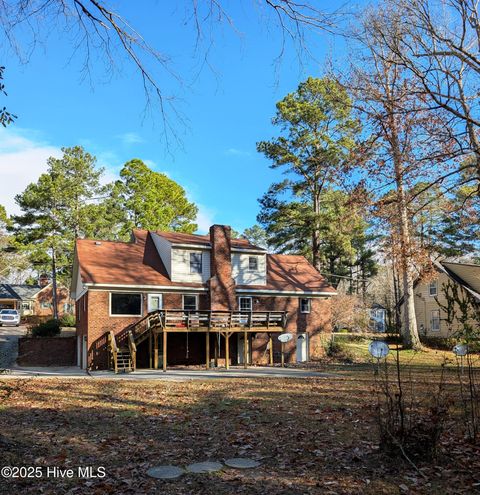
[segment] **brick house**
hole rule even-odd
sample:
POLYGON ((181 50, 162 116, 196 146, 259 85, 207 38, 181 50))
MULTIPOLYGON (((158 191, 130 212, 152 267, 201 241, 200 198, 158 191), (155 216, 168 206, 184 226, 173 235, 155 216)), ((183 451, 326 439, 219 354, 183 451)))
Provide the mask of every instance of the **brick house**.
POLYGON ((331 332, 330 298, 336 292, 303 256, 270 254, 242 239, 232 239, 229 226, 213 225, 208 235, 202 235, 134 230, 130 242, 77 240, 71 290, 76 303, 78 364, 84 368, 100 369, 135 366, 167 369, 166 365, 190 364, 220 365, 279 362, 282 354, 278 334, 288 332, 294 337, 284 345, 284 358, 290 362, 319 358, 322 352, 321 334, 331 332))
MULTIPOLYGON (((32 285, 24 284, 0 284, 0 309, 17 309, 23 317, 35 316, 47 318, 53 316, 53 293, 52 286, 47 277, 41 276, 36 284, 32 285)), ((73 302, 70 297, 70 291, 65 287, 59 285, 57 288, 57 302, 58 314, 61 315, 73 312, 73 302)))

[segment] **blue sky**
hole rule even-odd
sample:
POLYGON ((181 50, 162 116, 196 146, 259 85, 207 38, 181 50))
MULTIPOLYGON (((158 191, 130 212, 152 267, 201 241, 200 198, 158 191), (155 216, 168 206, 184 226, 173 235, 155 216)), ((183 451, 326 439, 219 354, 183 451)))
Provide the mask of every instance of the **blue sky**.
MULTIPOLYGON (((164 6, 167 2, 117 2, 118 9, 149 42, 171 58, 172 67, 181 78, 182 84, 163 73, 157 73, 165 92, 176 97, 176 107, 186 119, 185 126, 173 119, 181 144, 171 140, 169 152, 161 135, 162 123, 157 107, 152 105, 145 115, 145 98, 140 78, 130 63, 123 57, 113 75, 106 74, 103 62, 94 56, 91 62, 91 81, 82 74, 83 51, 71 58, 73 34, 52 28, 45 42, 37 46, 29 56, 28 63, 23 63, 5 47, 1 54, 7 69, 5 82, 9 96, 0 103, 18 115, 18 121, 6 130, 0 130, 0 182, 3 186, 0 201, 11 214, 16 210, 12 197, 44 171, 46 157, 59 153, 59 147, 81 144, 107 169, 106 179, 114 179, 123 163, 132 158, 141 158, 157 171, 164 172, 183 186, 192 200, 200 206, 199 230, 204 232, 210 223, 226 223, 240 231, 254 224, 258 209, 257 199, 279 175, 270 169, 267 160, 255 151, 255 142, 275 136, 277 132, 270 123, 275 111, 275 103, 308 75, 321 75, 323 59, 335 53, 335 40, 326 35, 311 34, 307 40, 316 60, 306 60, 302 68, 290 43, 280 64, 274 63, 282 48, 279 34, 270 17, 248 0, 241 2, 226 2, 226 7, 235 24, 236 31, 225 25, 213 29, 214 46, 210 49, 208 61, 212 68, 206 67, 197 75, 210 35, 207 26, 201 48, 195 51, 196 36, 192 23, 187 21, 184 6, 164 6)), ((28 47, 30 37, 20 32, 19 41, 28 47)))

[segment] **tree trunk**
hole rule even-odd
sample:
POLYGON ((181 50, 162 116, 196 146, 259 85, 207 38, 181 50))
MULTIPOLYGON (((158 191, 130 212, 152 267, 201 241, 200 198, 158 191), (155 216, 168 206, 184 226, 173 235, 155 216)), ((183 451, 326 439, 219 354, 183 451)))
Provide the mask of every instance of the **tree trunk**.
POLYGON ((312 230, 312 261, 315 268, 321 273, 320 245, 320 236, 319 232, 318 219, 320 210, 320 206, 319 193, 315 190, 313 193, 313 204, 314 220, 314 224, 312 230))
POLYGON ((414 288, 414 284, 411 257, 411 251, 407 205, 404 188, 403 177, 404 171, 396 121, 393 108, 389 108, 389 120, 390 142, 392 154, 397 192, 397 210, 399 226, 400 242, 400 265, 402 272, 403 300, 403 323, 401 330, 403 343, 406 348, 417 350, 421 349, 421 345, 418 333, 415 311, 414 288))
POLYGON ((53 315, 54 319, 58 319, 58 308, 57 285, 56 262, 56 255, 55 248, 52 247, 52 266, 51 264, 52 270, 52 291, 53 311, 53 315))

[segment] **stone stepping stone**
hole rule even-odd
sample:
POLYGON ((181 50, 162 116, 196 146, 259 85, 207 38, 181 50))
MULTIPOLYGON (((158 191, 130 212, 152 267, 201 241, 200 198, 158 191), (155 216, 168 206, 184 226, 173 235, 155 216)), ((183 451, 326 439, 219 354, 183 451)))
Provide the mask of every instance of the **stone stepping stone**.
POLYGON ((147 475, 154 478, 161 479, 174 479, 178 478, 186 472, 184 470, 175 466, 169 465, 163 465, 161 466, 156 466, 151 468, 147 471, 147 475))
POLYGON ((209 461, 201 462, 188 465, 186 468, 188 472, 200 474, 201 473, 209 473, 218 471, 222 469, 224 465, 219 462, 209 461))
POLYGON ((232 468, 243 469, 250 469, 255 468, 260 466, 259 462, 252 459, 246 458, 232 458, 225 461, 225 465, 226 465, 232 468))

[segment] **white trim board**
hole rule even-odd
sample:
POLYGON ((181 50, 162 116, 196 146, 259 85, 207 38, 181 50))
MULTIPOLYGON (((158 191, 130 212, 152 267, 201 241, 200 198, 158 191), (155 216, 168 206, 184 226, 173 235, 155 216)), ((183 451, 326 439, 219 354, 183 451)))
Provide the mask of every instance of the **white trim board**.
POLYGON ((175 286, 142 285, 109 284, 86 283, 85 286, 94 290, 107 290, 114 289, 135 290, 154 290, 166 292, 180 292, 184 291, 197 292, 208 292, 208 289, 203 287, 175 286))
POLYGON ((337 292, 308 291, 285 291, 262 289, 236 289, 236 293, 243 294, 259 294, 257 295, 265 294, 279 296, 288 296, 292 295, 299 296, 303 295, 306 296, 333 296, 337 295, 337 292))

